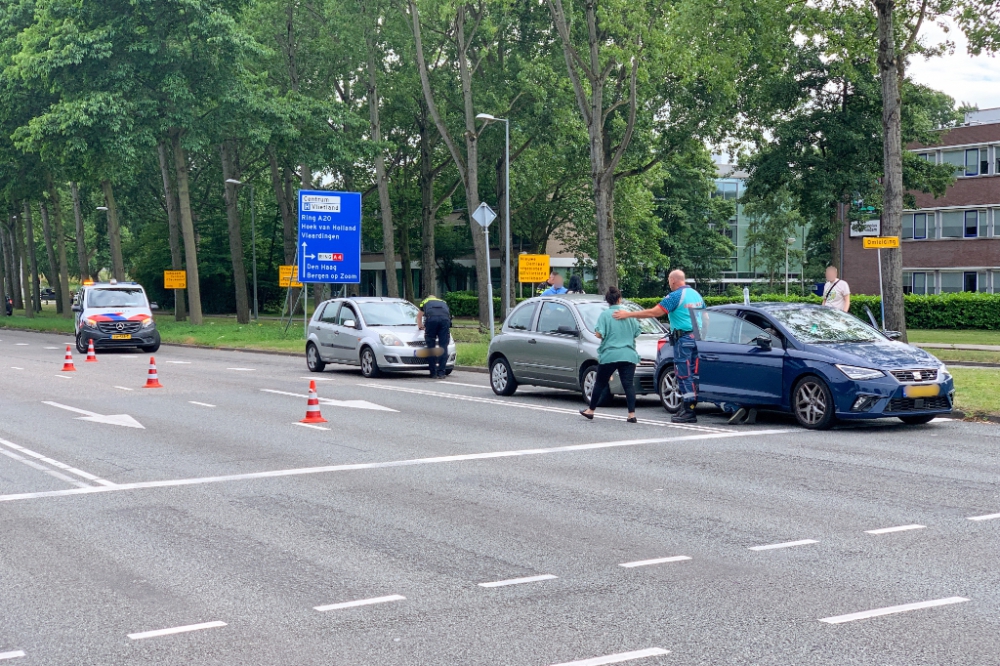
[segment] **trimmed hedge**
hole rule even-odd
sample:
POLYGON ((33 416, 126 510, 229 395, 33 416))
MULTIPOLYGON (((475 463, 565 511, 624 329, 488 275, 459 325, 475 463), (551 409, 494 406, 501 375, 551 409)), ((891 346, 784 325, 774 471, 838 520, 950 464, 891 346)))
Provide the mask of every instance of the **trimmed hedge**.
MULTIPOLYGON (((962 293, 931 295, 906 295, 904 299, 907 327, 914 329, 967 329, 1000 330, 1000 294, 974 293, 962 293)), ((454 317, 478 317, 478 298, 475 292, 450 292, 444 296, 454 317)), ((868 323, 864 307, 868 306, 878 322, 880 318, 880 297, 860 294, 851 296, 851 313, 868 323)), ((751 302, 822 303, 819 297, 786 296, 782 294, 751 295, 751 302)), ((708 306, 742 302, 742 297, 718 296, 709 296, 704 299, 708 306)), ((660 302, 660 298, 636 298, 631 300, 645 308, 650 308, 660 302)), ((500 319, 500 298, 495 296, 495 312, 500 319)))

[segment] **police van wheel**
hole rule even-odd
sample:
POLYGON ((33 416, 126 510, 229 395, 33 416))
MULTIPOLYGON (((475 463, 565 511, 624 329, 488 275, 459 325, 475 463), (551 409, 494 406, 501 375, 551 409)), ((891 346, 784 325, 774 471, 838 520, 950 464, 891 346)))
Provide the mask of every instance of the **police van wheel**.
POLYGON ((76 337, 76 347, 79 353, 84 354, 88 353, 89 349, 89 340, 84 337, 82 333, 79 333, 76 337))
POLYGON ((669 413, 674 414, 681 410, 683 402, 682 397, 677 384, 676 374, 674 366, 669 366, 662 374, 660 378, 658 391, 662 406, 669 413))
POLYGON ((367 378, 376 378, 381 376, 382 372, 379 367, 374 353, 370 348, 366 347, 362 350, 360 360, 362 375, 367 378))
POLYGON ((517 382, 513 374, 508 361, 502 356, 495 359, 492 363, 490 369, 490 375, 491 387, 495 394, 502 396, 510 396, 514 394, 517 388, 517 382))
POLYGON ((141 347, 141 350, 145 353, 155 353, 159 350, 161 342, 157 341, 155 344, 149 345, 141 347))
POLYGON ((319 373, 325 370, 326 365, 322 360, 315 344, 309 343, 306 349, 306 360, 309 371, 319 373))

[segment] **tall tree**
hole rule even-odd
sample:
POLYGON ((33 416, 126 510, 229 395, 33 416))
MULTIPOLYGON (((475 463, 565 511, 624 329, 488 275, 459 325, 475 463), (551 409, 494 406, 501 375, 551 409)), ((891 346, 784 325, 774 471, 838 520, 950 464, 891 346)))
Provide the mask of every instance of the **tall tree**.
POLYGON ((23 214, 25 226, 25 241, 30 268, 31 291, 32 297, 32 309, 39 312, 41 311, 40 287, 39 274, 36 252, 36 240, 34 232, 34 226, 31 207, 28 201, 23 202, 23 214))
POLYGON ((237 321, 242 324, 250 323, 250 311, 247 284, 247 275, 244 262, 244 251, 240 219, 237 204, 237 186, 229 180, 240 180, 241 176, 235 158, 235 149, 234 142, 230 140, 222 143, 220 147, 222 170, 222 177, 224 181, 226 209, 229 235, 229 243, 233 272, 232 276, 236 295, 237 321))
MULTIPOLYGON (((178 207, 179 207, 173 182, 172 172, 165 142, 161 141, 157 148, 164 193, 165 207, 168 219, 168 240, 170 249, 172 270, 184 270, 184 262, 181 245, 181 236, 178 207)), ((174 289, 175 321, 181 322, 187 319, 185 289, 174 289)))

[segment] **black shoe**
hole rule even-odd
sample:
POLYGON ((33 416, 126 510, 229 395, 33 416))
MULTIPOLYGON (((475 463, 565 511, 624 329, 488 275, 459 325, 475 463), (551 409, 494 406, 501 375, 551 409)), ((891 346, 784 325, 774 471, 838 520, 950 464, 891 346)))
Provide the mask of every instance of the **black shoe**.
POLYGON ((694 411, 685 406, 671 418, 671 423, 686 424, 690 424, 697 423, 696 415, 694 411))
POLYGON ((585 408, 584 410, 580 410, 580 414, 589 420, 593 420, 594 418, 594 414, 587 414, 585 408))
POLYGON ((635 417, 629 417, 631 418, 627 418, 627 423, 637 423, 637 418, 635 417))
POLYGON ((447 373, 443 372, 439 372, 436 376, 440 379, 444 379, 448 377, 447 373))

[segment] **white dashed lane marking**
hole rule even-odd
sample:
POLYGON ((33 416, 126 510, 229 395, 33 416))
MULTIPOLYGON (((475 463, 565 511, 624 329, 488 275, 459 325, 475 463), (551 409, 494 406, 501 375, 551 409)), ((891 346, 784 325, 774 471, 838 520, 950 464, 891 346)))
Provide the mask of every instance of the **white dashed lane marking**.
POLYGON ((214 408, 217 406, 216 405, 195 401, 189 401, 190 404, 201 406, 209 408, 214 408))
POLYGON ((914 524, 907 525, 864 531, 868 534, 877 535, 914 530, 925 529, 925 525, 914 524))
POLYGON ((620 567, 629 568, 634 568, 659 564, 686 561, 693 559, 688 556, 673 556, 671 557, 667 557, 618 564, 620 567))
POLYGON ((122 386, 115 386, 114 388, 127 391, 132 391, 135 389, 131 388, 122 386))
POLYGON ((329 431, 331 428, 316 425, 312 424, 308 424, 299 422, 293 422, 292 425, 313 429, 323 431, 329 431))
POLYGON ((234 371, 246 372, 255 371, 255 369, 249 368, 227 368, 227 370, 234 371))
POLYGON ((761 551, 794 547, 818 543, 818 541, 806 539, 808 540, 802 540, 782 543, 750 547, 749 549, 753 551, 761 551))
POLYGON ((128 634, 128 638, 135 640, 139 640, 174 634, 184 633, 206 629, 224 627, 228 625, 225 622, 217 621, 203 623, 183 626, 165 629, 128 634))
POLYGON ((405 600, 407 598, 399 594, 386 596, 338 603, 314 607, 314 610, 321 612, 372 605, 405 600))
POLYGON ((995 513, 997 514, 992 514, 979 516, 969 517, 968 520, 973 521, 985 521, 989 520, 1000 519, 1000 513, 995 513))
POLYGON ((621 663, 634 660, 657 656, 668 655, 669 651, 659 648, 650 648, 642 650, 622 653, 570 662, 564 662, 552 666, 604 666, 604 665, 621 663))
POLYGON ((864 619, 886 615, 942 606, 955 604, 969 601, 969 599, 961 597, 950 597, 947 598, 888 607, 820 619, 819 621, 829 624, 839 624, 864 619))
POLYGON ((480 587, 489 588, 503 587, 507 586, 538 582, 556 579, 557 576, 549 574, 505 580, 483 583, 478 584, 480 587))
POLYGON ((0 660, 7 660, 26 656, 24 651, 16 650, 18 651, 11 651, 0 653, 0 660))

